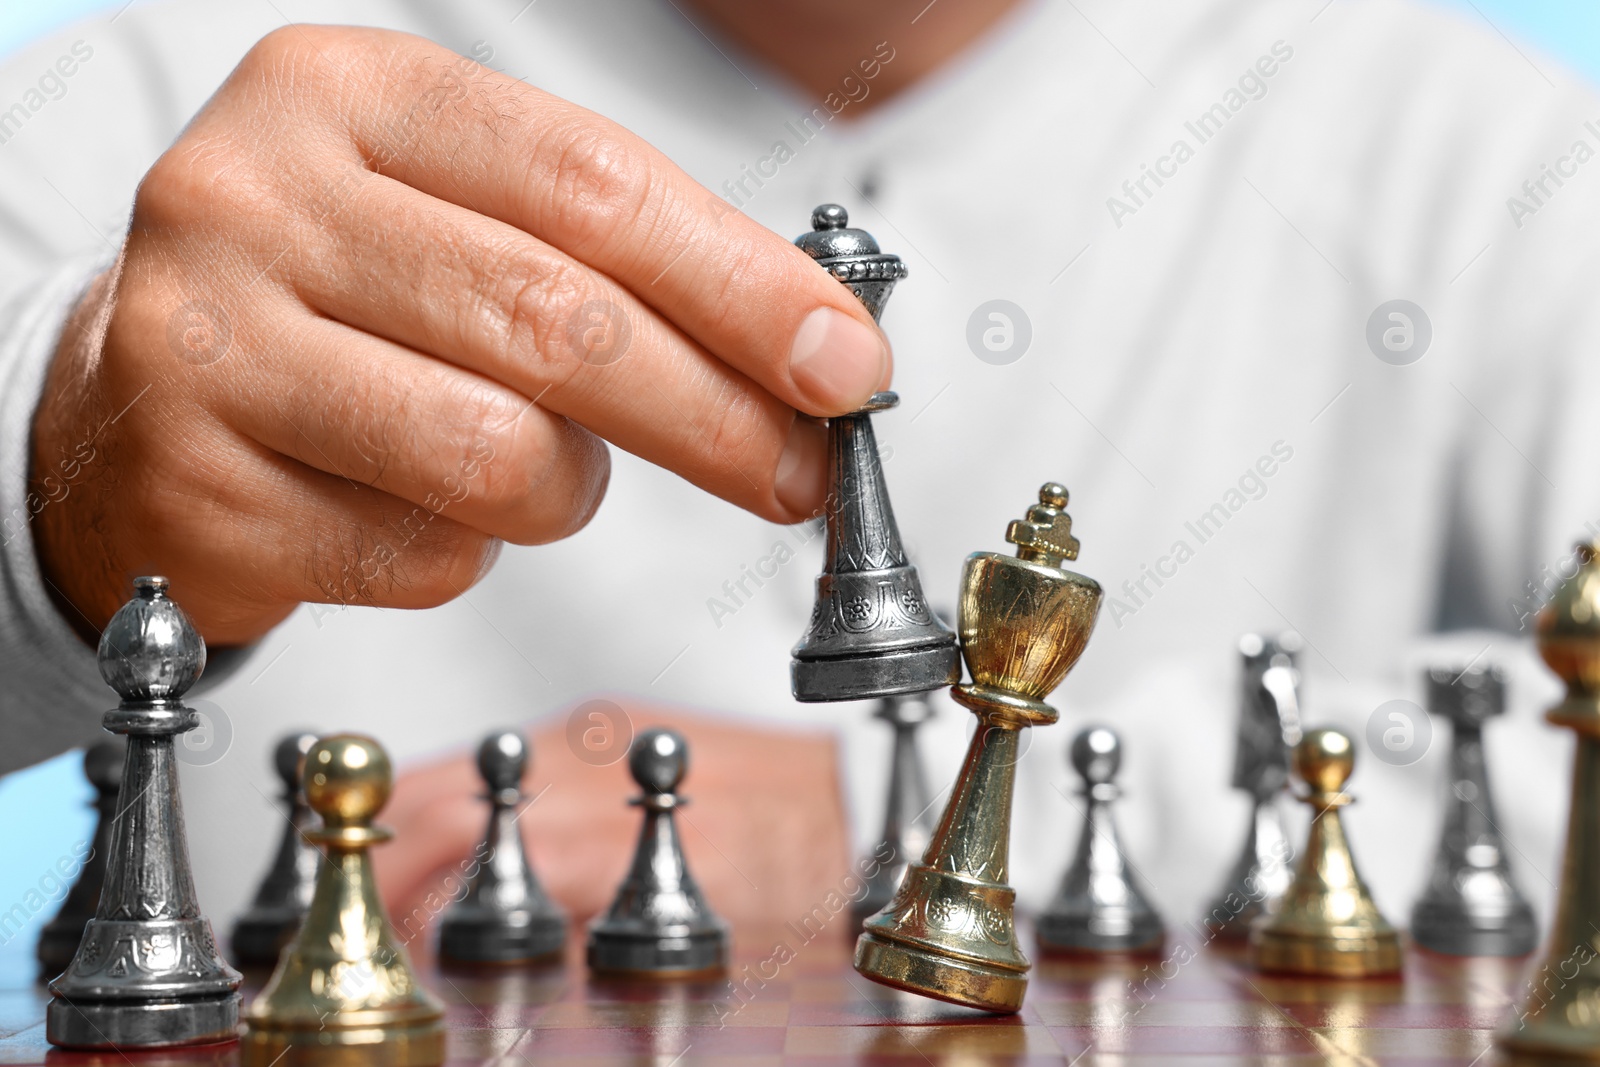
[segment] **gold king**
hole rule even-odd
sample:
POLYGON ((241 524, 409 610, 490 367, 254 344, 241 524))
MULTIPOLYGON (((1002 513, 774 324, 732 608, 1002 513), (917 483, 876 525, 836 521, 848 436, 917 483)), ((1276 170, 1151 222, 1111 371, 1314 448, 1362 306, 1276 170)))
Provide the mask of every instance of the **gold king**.
POLYGON ((1014 925, 1014 890, 1006 883, 1014 776, 1021 729, 1056 722, 1059 712, 1043 701, 1074 666, 1090 638, 1102 598, 1100 584, 1063 566, 1078 557, 1079 543, 1071 532, 1067 489, 1047 482, 1023 519, 1011 522, 1005 539, 1018 547, 1015 556, 979 551, 966 560, 962 576, 958 624, 963 656, 972 680, 952 687, 953 696, 979 719, 950 799, 920 864, 911 865, 891 903, 866 923, 855 951, 855 970, 876 982, 935 998, 998 1013, 1017 1012, 1023 1000, 1030 964, 1017 943, 1014 925))

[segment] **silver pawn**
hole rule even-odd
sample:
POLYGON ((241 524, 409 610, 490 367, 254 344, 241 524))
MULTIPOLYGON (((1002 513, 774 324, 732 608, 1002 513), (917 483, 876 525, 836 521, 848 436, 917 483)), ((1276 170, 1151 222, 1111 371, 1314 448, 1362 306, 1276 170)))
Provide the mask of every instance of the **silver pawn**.
POLYGON ((1430 669, 1427 681, 1429 711, 1453 724, 1444 825, 1426 890, 1413 909, 1410 932, 1418 944, 1439 953, 1460 956, 1521 956, 1535 949, 1538 937, 1533 911, 1512 878, 1497 821, 1484 758, 1482 724, 1504 711, 1505 675, 1499 667, 1471 667, 1467 669, 1430 669))
POLYGON ((195 895, 183 820, 173 739, 198 725, 199 715, 180 701, 205 667, 205 644, 185 614, 168 596, 165 577, 135 578, 136 597, 114 615, 100 638, 97 660, 102 677, 121 696, 121 706, 104 714, 103 728, 129 737, 117 815, 112 824, 105 880, 95 917, 86 926, 80 948, 66 972, 49 984, 52 999, 47 1009, 46 1038, 53 1045, 77 1048, 150 1048, 235 1040, 242 978, 218 954, 209 921, 202 915, 195 895))
POLYGON ((275 967, 282 949, 296 934, 313 897, 321 852, 303 836, 313 823, 313 814, 305 798, 303 783, 304 756, 317 741, 316 735, 302 731, 283 737, 274 750, 273 766, 282 784, 282 801, 286 822, 275 857, 248 910, 236 922, 230 939, 234 961, 241 966, 265 968, 275 967))
POLYGON ((638 734, 629 753, 629 769, 643 793, 629 802, 644 809, 643 823, 634 859, 610 909, 589 927, 587 957, 589 966, 596 971, 662 977, 725 970, 729 952, 727 927, 711 910, 688 871, 673 817, 674 809, 688 802, 675 791, 686 773, 688 753, 685 739, 669 729, 649 729, 638 734))
POLYGON ((95 790, 96 824, 89 852, 58 913, 42 930, 36 952, 41 966, 41 978, 48 979, 60 974, 67 968, 78 949, 87 922, 95 915, 103 885, 112 824, 118 802, 126 745, 122 738, 107 738, 88 748, 83 756, 84 774, 95 790))
POLYGON ((442 961, 461 963, 514 963, 559 956, 565 946, 568 926, 566 914, 542 889, 527 859, 518 823, 526 798, 521 785, 529 764, 530 747, 521 733, 508 730, 490 734, 482 741, 477 754, 477 768, 486 786, 490 812, 485 838, 472 861, 477 867, 465 896, 448 911, 441 924, 439 955, 442 961))
POLYGON ((916 743, 916 729, 934 716, 933 708, 925 694, 885 697, 874 714, 892 727, 893 734, 890 776, 882 837, 872 853, 861 860, 861 869, 874 871, 866 881, 867 893, 852 905, 852 915, 857 926, 889 904, 909 864, 921 858, 934 830, 932 800, 916 743))
POLYGON ((1300 677, 1295 660, 1303 644, 1299 635, 1291 631, 1270 637, 1246 633, 1239 642, 1242 661, 1240 711, 1232 785, 1251 799, 1250 823, 1240 854, 1202 920, 1213 937, 1238 942, 1247 938, 1255 917, 1273 911, 1293 880, 1293 848, 1284 823, 1282 799, 1288 792, 1290 752, 1301 738, 1300 677))
POLYGON ((1074 859, 1056 896, 1037 922, 1038 939, 1042 949, 1093 954, 1158 952, 1165 941, 1164 923, 1140 889, 1138 876, 1123 852, 1110 804, 1121 794, 1114 781, 1121 764, 1121 743, 1117 734, 1105 726, 1091 726, 1078 733, 1070 747, 1070 761, 1084 783, 1085 819, 1074 859))

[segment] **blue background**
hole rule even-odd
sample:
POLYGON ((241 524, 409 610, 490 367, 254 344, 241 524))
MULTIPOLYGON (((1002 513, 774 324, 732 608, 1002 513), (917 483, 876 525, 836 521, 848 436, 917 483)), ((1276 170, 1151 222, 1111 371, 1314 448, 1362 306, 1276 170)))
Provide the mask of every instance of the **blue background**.
MULTIPOLYGON (((4 827, 3 862, 0 866, 0 913, 20 899, 60 857, 93 831, 88 806, 90 791, 80 774, 81 754, 73 753, 0 779, 0 827, 4 827)), ((1600 4, 1592 0, 1429 0, 1486 24, 1514 41, 1542 66, 1554 60, 1600 83, 1600 4)), ((110 17, 126 5, 118 0, 9 0, 0 6, 0 59, 35 39, 77 21, 93 17, 110 17)), ((33 917, 33 926, 0 946, 0 967, 28 967, 37 929, 55 913, 54 901, 33 917)))

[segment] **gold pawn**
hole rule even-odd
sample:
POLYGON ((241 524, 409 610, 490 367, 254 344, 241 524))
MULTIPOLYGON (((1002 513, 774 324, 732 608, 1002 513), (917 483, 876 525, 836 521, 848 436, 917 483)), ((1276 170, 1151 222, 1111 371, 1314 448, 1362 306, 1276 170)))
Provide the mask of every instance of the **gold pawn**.
POLYGON ((1293 768, 1308 790, 1300 799, 1313 809, 1313 822, 1293 880, 1275 913, 1261 916, 1253 924, 1250 936, 1250 962, 1261 971, 1339 978, 1372 977, 1399 973, 1402 960, 1398 934, 1380 913, 1358 871, 1344 831, 1339 809, 1353 801, 1343 790, 1354 768, 1354 747, 1348 735, 1333 729, 1310 730, 1293 750, 1293 768))
POLYGON ((1539 615, 1535 626, 1542 658, 1566 684, 1566 699, 1546 713, 1547 721, 1575 732, 1571 803, 1556 913, 1542 965, 1529 977, 1526 996, 1511 1020, 1495 1034, 1495 1042, 1512 1065, 1600 1063, 1600 572, 1599 543, 1577 545, 1578 571, 1561 586, 1539 615))
POLYGON ((963 570, 958 620, 963 654, 973 682, 955 686, 952 696, 980 720, 945 811, 920 863, 909 866, 890 905, 866 922, 856 948, 853 966, 865 977, 896 988, 997 1013, 1016 1012, 1021 1006, 1031 965, 1017 943, 1014 925, 1014 890, 1006 884, 1012 796, 1022 728, 1056 722, 1059 713, 1042 699, 1056 688, 1081 655, 1092 631, 1103 594, 1097 582, 1062 566, 1078 556, 1079 542, 1072 534, 1065 487, 1047 482, 1024 519, 1011 522, 1006 539, 1017 546, 1016 556, 981 551, 968 557, 963 570))
POLYGON ((442 1005, 417 984, 404 948, 396 944, 373 879, 368 849, 390 839, 393 832, 372 822, 389 798, 393 775, 388 757, 376 740, 344 733, 319 740, 305 756, 305 788, 309 805, 322 817, 323 827, 305 832, 308 839, 325 849, 312 901, 296 939, 284 951, 271 978, 246 1012, 241 1046, 243 1067, 295 1067, 300 1064, 376 1067, 432 1067, 443 1062, 442 1005))

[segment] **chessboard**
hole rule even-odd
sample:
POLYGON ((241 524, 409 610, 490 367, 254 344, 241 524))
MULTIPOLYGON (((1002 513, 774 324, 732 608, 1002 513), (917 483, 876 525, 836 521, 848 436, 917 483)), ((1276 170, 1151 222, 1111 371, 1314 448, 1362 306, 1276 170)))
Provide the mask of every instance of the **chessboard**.
MULTIPOLYGON (((768 931, 735 931, 733 969, 719 980, 650 981, 599 979, 585 970, 578 941, 561 964, 443 971, 419 954, 415 957, 423 982, 447 1004, 447 1065, 546 1065, 653 1064, 657 1067, 886 1064, 1142 1065, 1337 1064, 1488 1065, 1491 1032, 1512 1015, 1530 960, 1460 959, 1409 948, 1402 979, 1336 981, 1263 976, 1250 970, 1239 953, 1218 947, 1148 959, 1038 958, 1024 1007, 1016 1016, 995 1016, 887 989, 862 978, 850 968, 851 942, 830 930, 807 944, 783 927, 768 931)), ((236 1043, 168 1051, 85 1053, 51 1049, 45 1042, 43 986, 13 979, 0 995, 0 1064, 164 1066, 238 1063, 236 1043)), ((245 990, 247 999, 262 980, 256 975, 245 990)))

